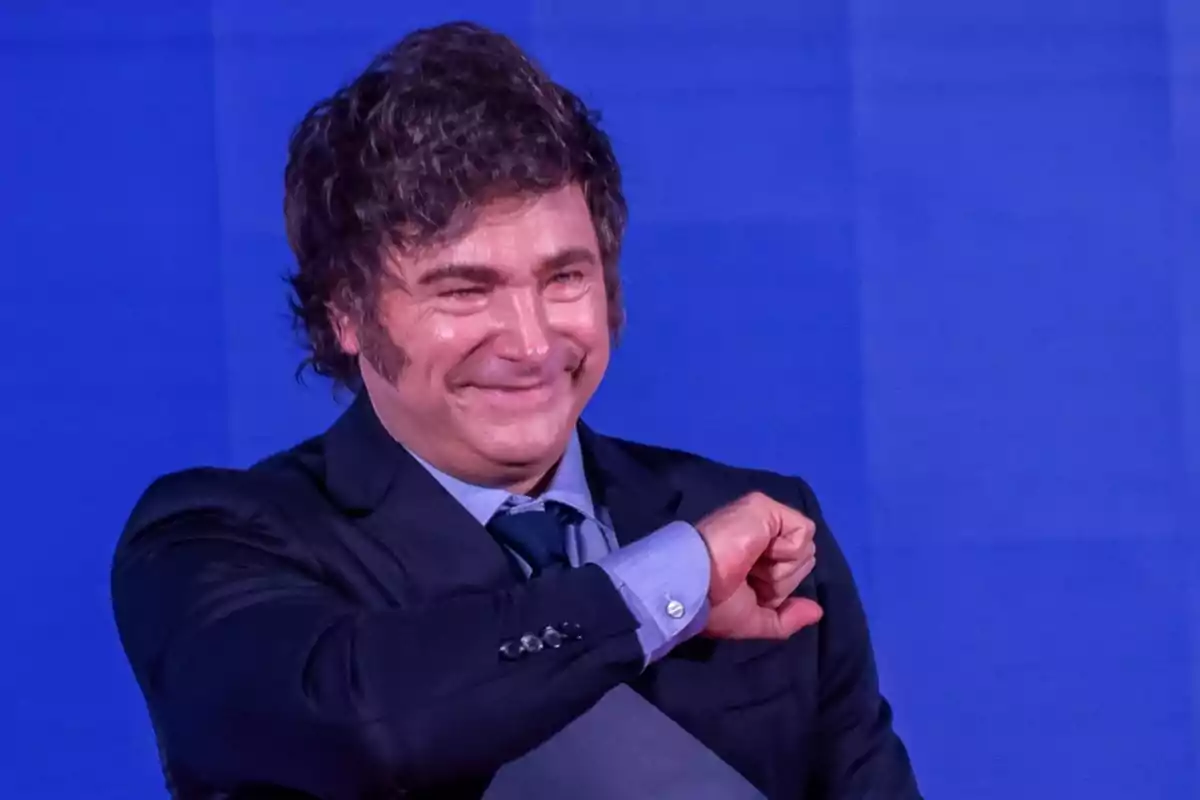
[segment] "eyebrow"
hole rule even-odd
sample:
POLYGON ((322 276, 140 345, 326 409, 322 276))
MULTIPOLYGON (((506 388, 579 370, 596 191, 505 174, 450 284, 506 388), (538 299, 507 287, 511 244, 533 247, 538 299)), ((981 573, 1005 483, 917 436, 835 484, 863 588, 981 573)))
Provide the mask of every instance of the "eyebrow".
POLYGON ((543 260, 536 271, 540 274, 544 274, 556 271, 568 266, 589 264, 593 265, 597 263, 597 258, 591 250, 583 247, 566 248, 543 260))
MULTIPOLYGON (((445 281, 455 279, 473 283, 499 283, 502 279, 502 272, 497 268, 488 264, 451 262, 442 264, 427 271, 418 278, 417 284, 425 287, 445 281)), ((570 247, 559 251, 541 261, 536 270, 539 275, 550 273, 568 266, 597 263, 597 258, 591 250, 583 247, 570 247)))
POLYGON ((475 283, 494 283, 499 281, 500 275, 499 271, 493 267, 482 264, 456 263, 446 263, 438 266, 422 274, 416 282, 421 286, 428 286, 445 281, 455 279, 475 283))

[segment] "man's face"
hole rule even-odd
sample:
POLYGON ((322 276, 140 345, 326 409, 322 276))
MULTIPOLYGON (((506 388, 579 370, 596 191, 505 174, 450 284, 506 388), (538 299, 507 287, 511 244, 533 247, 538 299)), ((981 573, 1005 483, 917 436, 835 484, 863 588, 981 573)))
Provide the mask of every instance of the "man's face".
POLYGON ((573 428, 607 368, 610 352, 608 305, 596 233, 581 189, 573 185, 532 199, 500 201, 482 209, 474 226, 457 240, 394 264, 400 285, 384 285, 378 310, 378 327, 367 329, 342 320, 341 346, 359 355, 365 386, 380 417, 394 437, 439 469, 474 483, 505 486, 536 481, 559 460, 573 428))

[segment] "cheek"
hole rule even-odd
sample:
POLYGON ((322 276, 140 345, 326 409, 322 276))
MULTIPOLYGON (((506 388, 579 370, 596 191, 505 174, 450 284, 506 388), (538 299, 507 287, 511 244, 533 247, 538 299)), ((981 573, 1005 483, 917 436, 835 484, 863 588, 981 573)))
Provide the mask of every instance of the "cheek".
POLYGON ((593 349, 598 349, 601 343, 607 342, 609 337, 608 306, 602 292, 592 292, 586 297, 574 302, 555 307, 548 315, 549 322, 555 328, 593 349))
POLYGON ((442 351, 453 350, 465 337, 462 324, 455 324, 456 321, 444 318, 434 318, 431 322, 428 333, 432 346, 442 351))
POLYGON ((464 360, 486 334, 485 327, 467 318, 429 317, 408 328, 402 337, 413 375, 426 382, 440 383, 443 378, 464 360))

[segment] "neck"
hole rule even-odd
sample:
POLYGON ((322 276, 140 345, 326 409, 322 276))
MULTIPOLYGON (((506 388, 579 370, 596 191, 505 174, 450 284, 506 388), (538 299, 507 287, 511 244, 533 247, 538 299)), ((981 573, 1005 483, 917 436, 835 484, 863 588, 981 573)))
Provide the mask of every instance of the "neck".
POLYGON ((505 487, 512 494, 517 494, 532 497, 538 497, 548 489, 554 477, 559 462, 557 461, 548 469, 542 470, 540 474, 536 474, 505 487))

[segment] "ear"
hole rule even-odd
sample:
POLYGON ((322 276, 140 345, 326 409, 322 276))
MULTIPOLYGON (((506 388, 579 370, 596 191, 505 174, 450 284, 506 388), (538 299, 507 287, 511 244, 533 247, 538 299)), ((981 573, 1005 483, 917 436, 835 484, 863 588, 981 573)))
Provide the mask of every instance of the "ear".
POLYGON ((348 355, 355 356, 359 355, 361 351, 361 346, 359 334, 359 326, 349 314, 331 305, 326 308, 330 321, 341 349, 348 355))

